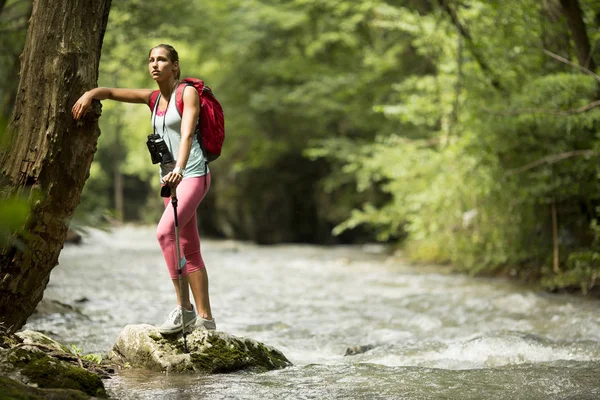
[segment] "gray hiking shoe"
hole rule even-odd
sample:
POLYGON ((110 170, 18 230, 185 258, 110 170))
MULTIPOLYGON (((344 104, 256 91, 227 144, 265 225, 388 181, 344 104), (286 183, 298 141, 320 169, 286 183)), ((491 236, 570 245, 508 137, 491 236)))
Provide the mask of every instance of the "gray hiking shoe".
POLYGON ((214 318, 210 320, 205 319, 201 317, 197 317, 195 325, 195 328, 204 328, 208 330, 216 330, 216 323, 214 318))
MULTIPOLYGON (((181 316, 182 307, 178 306, 172 310, 166 320, 158 329, 161 334, 172 334, 177 333, 182 331, 181 316)), ((192 304, 192 310, 187 310, 183 307, 183 314, 185 329, 193 325, 196 321, 196 313, 192 304)))

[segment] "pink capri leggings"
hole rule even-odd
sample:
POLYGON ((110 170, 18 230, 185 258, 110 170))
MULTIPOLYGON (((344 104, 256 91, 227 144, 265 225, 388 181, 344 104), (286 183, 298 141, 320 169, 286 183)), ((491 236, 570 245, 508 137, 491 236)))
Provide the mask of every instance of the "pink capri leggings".
MULTIPOLYGON (((199 234, 197 226, 196 213, 197 208, 209 189, 211 180, 210 174, 203 176, 183 179, 177 187, 176 192, 178 201, 177 209, 181 255, 186 257, 186 263, 182 271, 183 276, 202 269, 205 265, 201 255, 199 234)), ((165 209, 157 227, 157 237, 172 280, 178 278, 178 268, 173 210, 170 198, 164 198, 165 209)))

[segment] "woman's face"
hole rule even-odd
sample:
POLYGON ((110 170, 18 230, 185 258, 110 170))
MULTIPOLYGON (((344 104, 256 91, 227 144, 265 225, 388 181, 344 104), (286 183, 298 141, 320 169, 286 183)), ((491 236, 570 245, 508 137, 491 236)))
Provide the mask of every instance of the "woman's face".
POLYGON ((174 73, 178 67, 178 62, 172 63, 168 56, 167 50, 161 47, 152 49, 148 61, 149 72, 153 79, 158 82, 168 80, 170 76, 175 76, 174 73))

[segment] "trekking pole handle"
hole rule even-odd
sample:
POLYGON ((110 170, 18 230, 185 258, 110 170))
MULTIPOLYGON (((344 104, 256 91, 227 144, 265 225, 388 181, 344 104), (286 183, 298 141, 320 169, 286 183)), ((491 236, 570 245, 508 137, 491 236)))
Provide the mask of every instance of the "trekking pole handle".
POLYGON ((174 187, 171 191, 171 203, 174 210, 174 222, 176 229, 178 226, 178 216, 177 212, 178 200, 176 194, 176 190, 174 187))

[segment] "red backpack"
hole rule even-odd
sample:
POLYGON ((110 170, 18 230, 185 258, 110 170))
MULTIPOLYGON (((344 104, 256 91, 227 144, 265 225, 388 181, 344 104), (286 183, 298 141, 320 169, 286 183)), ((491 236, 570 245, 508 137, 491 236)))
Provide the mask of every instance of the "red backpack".
MULTIPOLYGON (((176 108, 182 117, 184 104, 183 99, 183 91, 186 86, 193 86, 198 92, 200 99, 200 109, 198 121, 196 128, 196 133, 198 140, 206 158, 207 162, 213 161, 220 156, 225 134, 224 127, 224 116, 222 108, 220 104, 213 94, 211 88, 205 85, 202 80, 194 78, 186 78, 181 81, 176 90, 176 108)), ((151 93, 149 105, 152 112, 161 91, 157 90, 151 93)))

